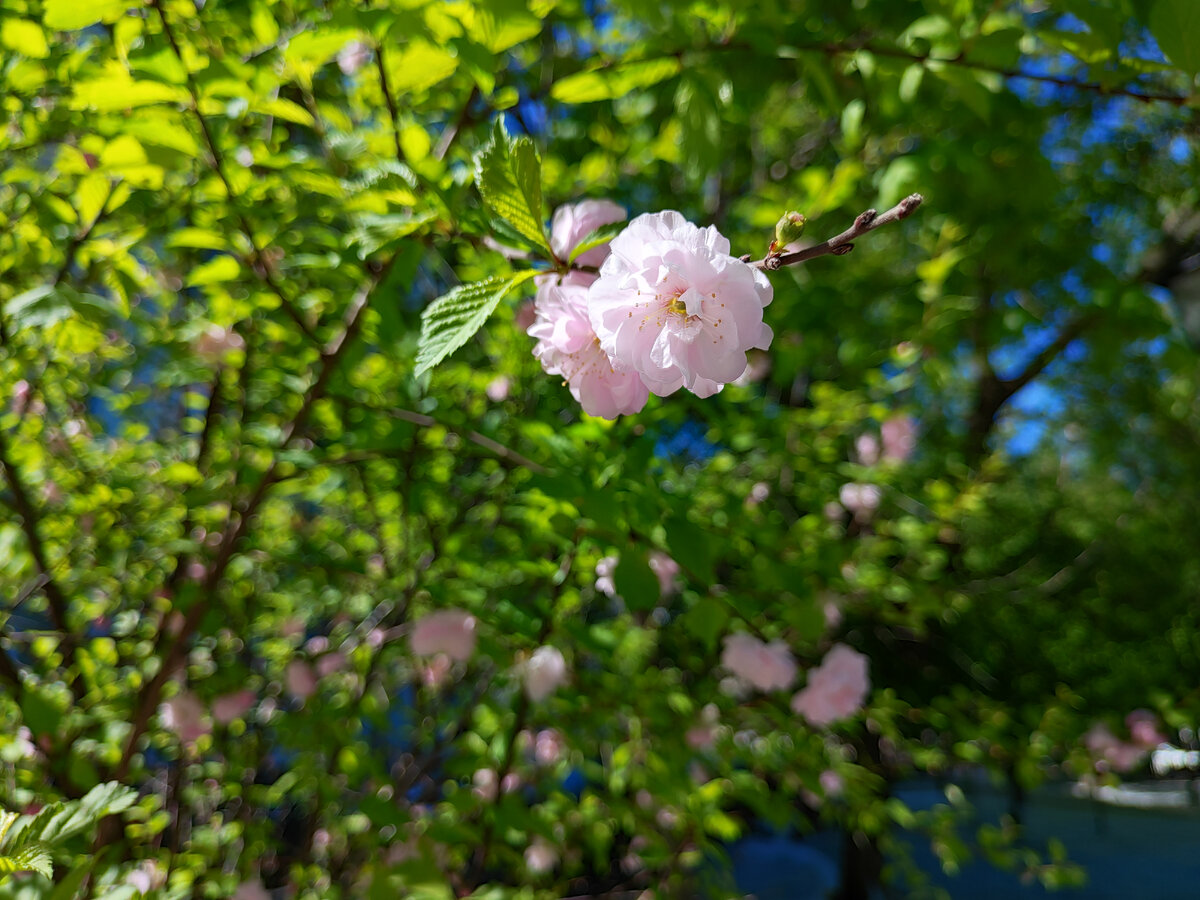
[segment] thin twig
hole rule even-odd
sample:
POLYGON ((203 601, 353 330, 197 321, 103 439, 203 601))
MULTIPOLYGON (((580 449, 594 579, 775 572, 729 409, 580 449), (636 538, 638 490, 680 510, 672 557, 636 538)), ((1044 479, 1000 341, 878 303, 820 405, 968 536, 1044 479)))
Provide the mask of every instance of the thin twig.
POLYGON ((380 80, 381 88, 391 123, 394 139, 396 158, 401 164, 406 164, 406 156, 403 150, 401 142, 399 117, 397 107, 389 85, 386 69, 383 46, 380 44, 375 47, 375 61, 380 80))
POLYGON ((766 270, 775 270, 826 255, 844 255, 853 249, 853 240, 877 228, 909 217, 921 204, 924 198, 919 194, 912 194, 890 209, 881 214, 871 208, 860 214, 849 229, 820 244, 789 253, 769 255, 763 259, 750 263, 755 267, 766 270))

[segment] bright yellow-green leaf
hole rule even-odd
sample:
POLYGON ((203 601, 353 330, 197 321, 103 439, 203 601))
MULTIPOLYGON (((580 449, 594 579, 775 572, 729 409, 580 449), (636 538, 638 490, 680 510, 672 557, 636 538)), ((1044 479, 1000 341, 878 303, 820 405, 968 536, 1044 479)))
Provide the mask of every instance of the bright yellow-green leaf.
POLYGON ((123 13, 129 5, 127 0, 45 0, 43 8, 43 21, 48 28, 65 31, 82 29, 102 21, 109 22, 113 21, 123 13))
POLYGON ((185 227, 171 234, 165 243, 169 247, 184 247, 200 249, 222 250, 227 248, 228 243, 223 235, 217 232, 197 227, 185 227))
POLYGON ((605 68, 594 69, 568 76, 556 82, 551 89, 551 97, 562 102, 576 104, 617 98, 635 90, 653 85, 678 74, 681 69, 681 60, 676 57, 664 57, 605 68))
POLYGON ((193 269, 187 280, 187 285, 191 287, 208 285, 232 281, 238 278, 241 271, 241 267, 237 259, 229 255, 221 255, 193 269))
POLYGON ((419 92, 429 88, 453 74, 458 64, 457 58, 446 50, 423 41, 417 41, 406 45, 402 51, 389 53, 385 57, 388 73, 389 86, 394 93, 419 92))
POLYGON ((436 365, 470 339, 483 324, 506 294, 535 275, 536 271, 530 270, 510 276, 495 276, 480 282, 460 286, 433 301, 422 313, 422 325, 418 345, 415 374, 420 374, 436 365))
POLYGON ((281 98, 270 100, 262 100, 254 102, 250 107, 254 112, 275 117, 290 122, 310 127, 314 124, 313 116, 303 107, 292 101, 281 98))
POLYGON ((0 27, 0 44, 14 52, 30 58, 46 58, 49 54, 49 47, 42 28, 35 22, 16 18, 4 19, 0 27))
POLYGON ((163 102, 184 102, 189 98, 186 88, 150 81, 134 81, 124 73, 87 81, 76 84, 71 104, 75 108, 108 111, 132 108, 163 102))

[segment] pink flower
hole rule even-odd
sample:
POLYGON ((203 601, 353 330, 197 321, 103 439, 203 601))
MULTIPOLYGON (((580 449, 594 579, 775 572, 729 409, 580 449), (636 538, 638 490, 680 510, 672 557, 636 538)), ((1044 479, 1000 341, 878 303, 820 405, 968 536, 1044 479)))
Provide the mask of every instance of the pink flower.
POLYGON ((615 363, 602 349, 589 320, 587 308, 588 290, 582 282, 589 276, 578 272, 556 283, 554 278, 539 279, 536 303, 537 318, 527 333, 537 340, 533 353, 547 373, 561 375, 574 397, 588 414, 614 420, 618 415, 638 413, 644 406, 648 397, 648 390, 640 377, 628 365, 615 363))
POLYGON ((791 705, 794 712, 803 716, 813 725, 825 725, 854 715, 863 705, 870 688, 867 657, 840 642, 828 652, 819 667, 810 672, 806 687, 794 695, 791 705))
POLYGON ((724 647, 720 663, 740 679, 763 691, 786 689, 794 682, 797 672, 796 663, 786 644, 780 641, 765 643, 751 635, 739 632, 727 635, 724 639, 724 647))
POLYGON ((288 692, 298 699, 306 700, 315 694, 318 687, 316 674, 313 669, 308 663, 301 660, 292 660, 285 669, 285 682, 288 692))
POLYGON ((1158 729, 1158 718, 1153 712, 1143 709, 1137 709, 1128 714, 1125 721, 1131 735, 1133 742, 1144 747, 1153 748, 1166 741, 1166 736, 1158 729))
POLYGON ((883 455, 886 460, 901 462, 907 459, 912 453, 915 447, 916 439, 916 425, 911 417, 902 415, 890 418, 881 425, 881 433, 883 445, 883 455))
POLYGON ((536 320, 536 303, 532 300, 525 300, 518 308, 514 317, 514 322, 516 329, 526 333, 536 320))
POLYGON ((319 677, 326 677, 331 674, 345 670, 348 665, 348 660, 345 654, 340 651, 333 651, 322 655, 316 660, 316 670, 319 677))
POLYGON ((705 706, 701 712, 699 723, 688 730, 684 739, 690 748, 698 750, 705 750, 713 747, 720 731, 719 711, 717 705, 709 703, 705 706))
POLYGON ((730 243, 713 228, 699 229, 673 210, 636 217, 610 244, 610 252, 588 294, 588 313, 603 350, 618 363, 635 370, 653 393, 664 397, 683 387, 705 398, 716 392, 722 385, 738 378, 747 367, 746 352, 751 349, 768 349, 773 334, 762 318, 762 309, 771 302, 773 291, 763 272, 729 256, 730 243))
POLYGON ((232 900, 271 900, 271 896, 264 886, 261 880, 242 882, 236 890, 233 896, 232 900))
POLYGON ((602 557, 597 563, 595 569, 596 578, 595 585, 596 590, 610 597, 617 597, 614 579, 614 574, 618 561, 618 557, 614 555, 602 557))
MULTIPOLYGON (((623 221, 627 218, 626 210, 611 201, 602 199, 583 201, 558 207, 553 216, 551 226, 551 248, 556 256, 563 261, 568 259, 572 250, 586 237, 602 226, 623 221)), ((599 246, 585 252, 575 260, 576 264, 587 266, 600 266, 608 253, 608 246, 599 246)))
POLYGON ((25 413, 28 403, 31 391, 30 383, 26 379, 21 379, 16 382, 13 388, 12 395, 12 410, 16 415, 21 416, 25 413))
POLYGON ((125 884, 134 888, 139 894, 144 896, 152 891, 165 885, 166 879, 166 873, 160 866, 156 860, 145 860, 125 877, 125 884))
POLYGON ((863 522, 869 521, 880 504, 882 493, 879 487, 873 484, 851 483, 842 486, 839 493, 839 499, 842 506, 853 514, 856 520, 863 522))
POLYGON ((825 770, 820 775, 818 780, 821 787, 826 796, 836 796, 842 793, 844 786, 844 782, 841 776, 836 772, 832 770, 825 770))
POLYGON ((665 597, 675 593, 679 588, 678 577, 681 571, 678 563, 672 557, 658 550, 650 552, 648 559, 648 565, 659 581, 661 595, 665 597))
POLYGON ((493 801, 498 797, 499 788, 496 771, 489 768, 480 768, 475 771, 472 778, 473 792, 482 799, 489 802, 493 801))
POLYGON ((566 663, 562 653, 555 647, 547 645, 538 648, 523 665, 524 686, 527 695, 531 701, 539 702, 544 700, 556 691, 559 686, 565 682, 567 675, 566 663))
POLYGON ((195 342, 195 350, 198 356, 210 363, 222 362, 228 353, 244 349, 244 339, 231 329, 227 329, 215 324, 210 324, 195 342))
POLYGON ((194 743, 202 736, 211 733, 211 726, 206 719, 204 707, 192 692, 185 690, 160 705, 159 714, 163 727, 177 736, 181 742, 187 744, 194 743))
POLYGON ((872 433, 864 433, 855 438, 855 456, 862 465, 871 466, 878 462, 880 450, 879 441, 872 433))
POLYGON ((539 765, 548 766, 556 762, 561 758, 563 751, 563 740, 561 734, 556 729, 542 729, 537 732, 534 742, 534 759, 539 765))
POLYGON ((411 637, 412 651, 419 656, 432 656, 442 652, 454 661, 468 661, 474 651, 476 642, 476 618, 463 610, 449 609, 432 613, 419 620, 414 627, 411 637))
POLYGON ((337 63, 342 72, 347 76, 352 75, 366 63, 371 57, 371 47, 361 40, 351 40, 343 46, 337 55, 337 63))
POLYGON ((766 501, 770 495, 770 490, 769 485, 765 482, 758 482, 753 485, 747 498, 746 503, 751 506, 756 506, 766 501))
POLYGON ((255 693, 247 688, 217 698, 213 703, 211 708, 213 717, 218 723, 226 725, 244 716, 257 703, 257 697, 255 693))
POLYGON ((541 874, 551 871, 558 862, 558 854, 556 849, 541 837, 537 837, 527 848, 524 855, 526 867, 531 874, 541 874))
POLYGON ((1148 748, 1119 740, 1104 723, 1096 723, 1082 737, 1082 742, 1096 762, 1097 769, 1110 769, 1117 772, 1129 772, 1143 759, 1148 748))
POLYGON ((491 380, 485 388, 485 392, 488 399, 494 402, 501 402, 507 398, 509 394, 511 386, 511 380, 508 376, 502 375, 491 380))

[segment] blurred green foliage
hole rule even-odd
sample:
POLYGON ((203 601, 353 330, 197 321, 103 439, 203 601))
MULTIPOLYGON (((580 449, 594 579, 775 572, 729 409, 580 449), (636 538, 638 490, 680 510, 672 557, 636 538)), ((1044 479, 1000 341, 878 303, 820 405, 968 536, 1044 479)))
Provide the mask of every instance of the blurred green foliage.
POLYGON ((1027 848, 1013 818, 971 832, 958 775, 977 766, 1022 789, 1051 776, 1097 774, 1078 738, 1092 723, 1150 707, 1172 729, 1194 727, 1200 706, 1198 296, 1197 25, 1191 0, 939 0, 608 2, 523 0, 314 3, 301 0, 8 0, 0 15, 0 465, 2 803, 12 810, 83 795, 112 778, 139 790, 138 802, 94 831, 92 847, 63 845, 58 887, 40 875, 8 880, 6 896, 227 897, 248 881, 293 897, 533 897, 649 889, 661 896, 693 896, 727 846, 756 823, 847 832, 847 897, 865 896, 871 874, 918 881, 897 832, 924 835, 949 872, 973 852, 1057 886, 1077 878, 1058 846, 1027 848), (864 238, 853 253, 773 273, 775 342, 752 378, 704 401, 679 393, 615 424, 583 417, 559 380, 543 376, 515 319, 531 290, 523 246, 541 247, 552 208, 585 197, 612 197, 634 213, 670 208, 723 231, 738 253, 765 254, 781 213, 799 209, 817 241, 917 190, 927 199, 917 216, 864 238), (731 692, 719 650, 731 630, 785 641, 806 670, 837 640, 869 655, 874 688, 863 714, 825 730, 808 727, 782 696, 731 692), (412 622, 449 606, 477 616, 478 653, 439 678, 408 647, 412 622), (540 704, 520 692, 520 663, 542 643, 563 650, 571 683, 540 704), (911 457, 871 462, 854 444, 906 416, 917 425, 911 457), (915 812, 888 794, 899 780, 928 773, 948 784, 946 805, 915 812), (422 308, 445 296, 463 332, 418 356, 422 308), (501 163, 476 165, 501 120, 530 138, 501 163), (855 517, 836 503, 846 483, 878 485, 879 509, 855 517), (202 726, 184 740, 162 703, 198 697, 202 726), (663 589, 649 567, 653 550, 680 563, 679 590, 663 589), (597 562, 615 554, 617 602, 595 586, 597 562), (245 689, 254 702, 214 722, 214 702, 245 689), (539 760, 534 736, 552 728, 563 753, 539 760), (546 872, 527 858, 540 841, 555 849, 546 872), (844 787, 828 797, 819 776, 831 770, 844 787))

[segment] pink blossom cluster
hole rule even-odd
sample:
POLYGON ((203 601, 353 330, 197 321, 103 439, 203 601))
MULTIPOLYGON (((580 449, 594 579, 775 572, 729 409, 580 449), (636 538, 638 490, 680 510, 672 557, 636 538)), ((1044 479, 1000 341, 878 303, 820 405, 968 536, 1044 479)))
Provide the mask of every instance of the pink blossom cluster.
POLYGON ((1098 769, 1106 769, 1121 773, 1129 772, 1138 766, 1150 751, 1166 740, 1166 736, 1160 731, 1158 716, 1144 708, 1131 711, 1124 722, 1130 733, 1130 740, 1126 741, 1117 737, 1105 723, 1096 723, 1082 736, 1082 742, 1094 760, 1098 769))
POLYGON ((838 643, 833 646, 818 667, 809 674, 806 686, 793 697, 791 705, 793 711, 815 725, 822 726, 853 716, 864 704, 870 688, 867 657, 846 645, 838 643))
MULTIPOLYGON (((773 335, 762 314, 774 294, 763 272, 731 256, 729 242, 712 227, 700 228, 673 211, 639 215, 607 245, 582 252, 575 263, 588 267, 599 266, 598 274, 574 268, 566 276, 539 276, 534 321, 527 332, 538 341, 533 353, 548 373, 561 376, 586 413, 610 419, 642 410, 650 393, 665 397, 682 388, 706 398, 740 377, 747 369, 747 351, 768 349, 773 335)), ((551 248, 564 261, 586 236, 602 226, 626 220, 625 211, 609 200, 591 200, 558 208, 552 221, 551 248)))

